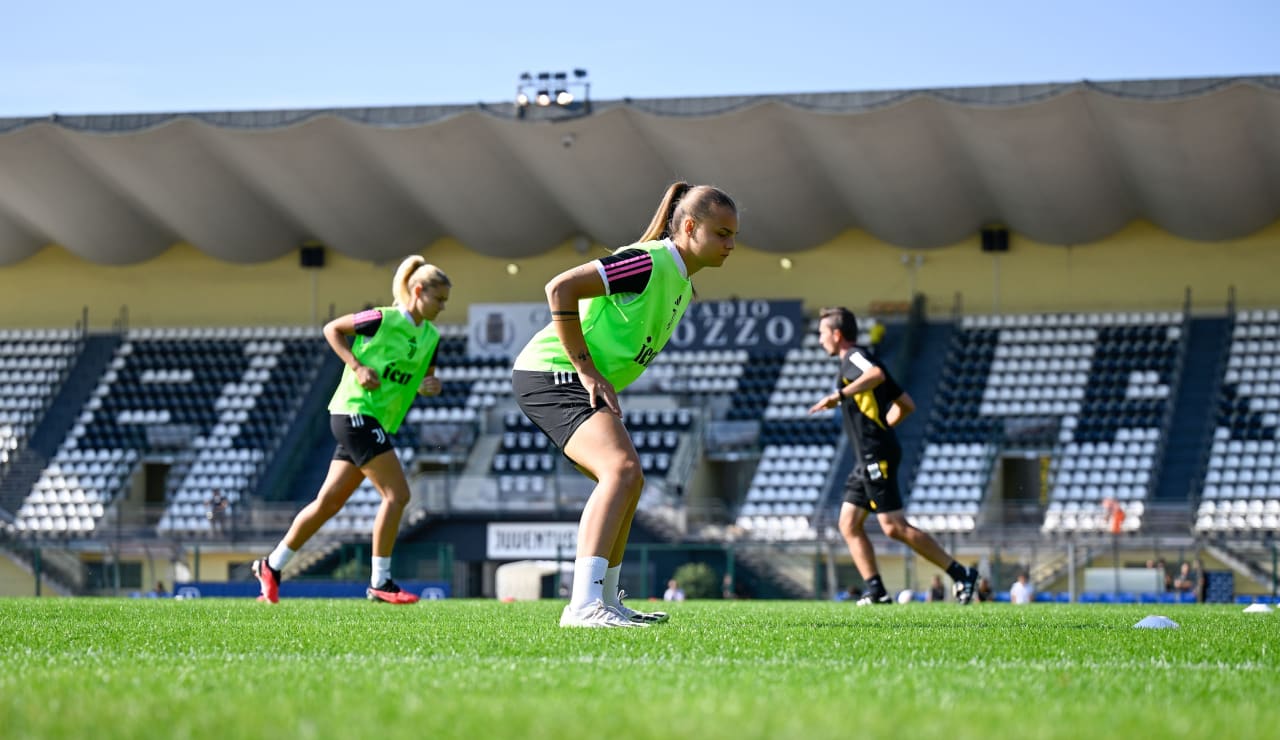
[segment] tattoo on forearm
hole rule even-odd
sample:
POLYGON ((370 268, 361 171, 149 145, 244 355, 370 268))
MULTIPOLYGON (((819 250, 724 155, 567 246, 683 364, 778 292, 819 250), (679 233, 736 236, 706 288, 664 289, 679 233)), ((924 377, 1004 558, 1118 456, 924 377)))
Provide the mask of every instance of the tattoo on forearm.
POLYGON ((551 313, 553 321, 578 321, 580 317, 578 312, 575 310, 560 311, 562 310, 553 310, 551 313))
POLYGON ((591 358, 588 352, 584 350, 574 356, 577 360, 581 361, 585 361, 591 358))

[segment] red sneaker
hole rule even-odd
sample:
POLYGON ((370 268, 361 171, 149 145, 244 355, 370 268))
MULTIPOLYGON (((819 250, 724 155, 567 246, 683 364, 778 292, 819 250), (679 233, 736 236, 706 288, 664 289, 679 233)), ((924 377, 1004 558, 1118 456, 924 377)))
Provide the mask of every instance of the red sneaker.
POLYGON ((257 600, 274 604, 279 602, 279 593, 280 573, 269 565, 265 558, 253 561, 251 568, 260 585, 261 593, 257 600))
POLYGON ((419 597, 403 590, 390 578, 377 587, 368 587, 367 592, 367 598, 372 601, 380 601, 393 604, 411 604, 419 601, 419 597))

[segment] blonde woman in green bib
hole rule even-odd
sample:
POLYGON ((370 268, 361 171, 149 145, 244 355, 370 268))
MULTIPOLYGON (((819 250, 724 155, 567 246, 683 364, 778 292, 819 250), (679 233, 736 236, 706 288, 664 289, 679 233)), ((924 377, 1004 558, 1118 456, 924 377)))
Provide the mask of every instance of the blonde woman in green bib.
POLYGON ((635 627, 667 620, 667 614, 637 612, 624 605, 618 587, 620 569, 632 521, 644 483, 640 459, 621 418, 618 392, 637 379, 667 342, 692 299, 691 277, 703 268, 721 266, 734 248, 738 229, 737 207, 731 197, 717 188, 679 182, 669 186, 647 230, 638 242, 557 275, 545 287, 553 321, 530 340, 513 364, 513 391, 521 410, 596 484, 580 518, 571 600, 562 613, 561 627, 635 627))
POLYGON ((436 395, 442 390, 440 381, 434 374, 433 360, 440 336, 433 323, 449 299, 451 283, 446 274, 417 255, 402 261, 393 278, 393 305, 342 316, 324 325, 323 336, 346 367, 329 404, 331 431, 338 442, 325 480, 316 498, 298 513, 286 535, 268 557, 253 562, 252 568, 261 585, 260 601, 278 603, 281 570, 320 527, 337 513, 364 479, 368 478, 382 497, 372 533, 372 578, 366 595, 371 600, 397 604, 415 603, 419 597, 401 590, 390 576, 390 562, 402 514, 410 498, 410 489, 392 442, 416 395, 436 395))

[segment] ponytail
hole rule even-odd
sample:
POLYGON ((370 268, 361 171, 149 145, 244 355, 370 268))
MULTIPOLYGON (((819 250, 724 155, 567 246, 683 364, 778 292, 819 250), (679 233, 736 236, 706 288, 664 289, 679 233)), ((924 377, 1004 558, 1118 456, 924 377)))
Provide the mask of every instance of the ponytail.
POLYGON ((678 181, 668 187, 660 204, 644 234, 638 241, 645 242, 658 240, 670 235, 672 216, 677 205, 691 187, 687 182, 678 181))
POLYGON ((408 307, 412 301, 412 289, 414 285, 423 284, 429 287, 451 287, 451 280, 437 267, 427 263, 425 259, 417 254, 404 259, 397 269, 392 283, 392 294, 395 301, 402 307, 408 307))
POLYGON ((678 181, 669 186, 648 227, 639 241, 646 242, 674 236, 685 217, 700 219, 708 216, 713 206, 722 206, 737 214, 736 204, 728 194, 713 186, 692 186, 683 181, 678 181))

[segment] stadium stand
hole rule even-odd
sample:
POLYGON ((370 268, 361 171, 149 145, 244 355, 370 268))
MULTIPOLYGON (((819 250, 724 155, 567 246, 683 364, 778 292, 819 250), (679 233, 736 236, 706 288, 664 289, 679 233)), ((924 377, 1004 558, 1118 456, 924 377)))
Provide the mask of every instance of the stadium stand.
POLYGON ((917 525, 932 531, 971 531, 977 526, 989 486, 993 460, 1001 448, 1021 443, 1053 448, 1048 501, 1043 527, 1046 532, 1105 531, 1108 524, 1100 503, 1107 498, 1119 501, 1126 511, 1125 529, 1138 530, 1162 451, 1160 445, 1172 412, 1170 401, 1180 368, 1185 315, 1169 312, 965 317, 954 339, 934 414, 926 431, 927 447, 911 489, 909 512, 917 525))
MULTIPOLYGON (((911 481, 908 514, 918 526, 937 533, 967 533, 985 525, 994 464, 1009 449, 1028 444, 1049 451, 1048 486, 1042 531, 1047 534, 1106 532, 1101 500, 1113 497, 1126 508, 1125 530, 1140 531, 1159 467, 1181 369, 1185 318, 1180 312, 969 317, 950 336, 941 385, 918 390, 934 396, 919 468, 911 481)), ((229 498, 231 517, 254 486, 296 409, 289 400, 300 395, 325 348, 312 331, 262 329, 136 330, 127 333, 72 429, 18 510, 14 530, 45 540, 99 535, 143 461, 172 458, 166 511, 152 525, 157 534, 179 541, 217 537, 207 507, 214 490, 229 498)), ((671 478, 677 454, 690 452, 696 413, 759 424, 758 461, 734 520, 744 539, 783 544, 814 539, 836 485, 844 443, 835 413, 809 418, 809 403, 829 388, 834 365, 809 331, 801 347, 771 356, 740 352, 670 351, 653 384, 626 391, 630 405, 624 417, 651 482, 671 478), (685 407, 634 408, 674 402, 685 407)), ((1280 312, 1242 312, 1234 321, 1230 357, 1223 364, 1217 420, 1194 529, 1202 535, 1275 532, 1280 514, 1280 485, 1276 449, 1280 312)), ((430 433, 446 427, 484 428, 498 422, 496 450, 484 463, 505 510, 543 510, 556 505, 556 476, 567 473, 556 450, 509 403, 508 361, 467 356, 464 326, 443 326, 438 363, 445 390, 439 397, 418 398, 395 442, 405 468, 440 452, 430 433)), ((367 537, 381 500, 366 482, 325 531, 336 542, 367 537)), ((35 378, 9 367, 0 397, 17 399, 35 378)), ((474 433, 456 461, 471 458, 474 433)))
MULTIPOLYGON (((498 478, 499 493, 506 507, 545 507, 552 504, 552 488, 547 478, 556 473, 560 454, 543 433, 518 411, 508 411, 504 413, 500 446, 493 456, 489 468, 498 478)), ((664 479, 670 471, 673 458, 692 425, 692 413, 687 409, 649 409, 624 410, 623 418, 640 458, 642 468, 649 482, 664 479)))
POLYGON ((1280 424, 1280 310, 1255 310, 1238 313, 1232 328, 1230 348, 1219 391, 1214 434, 1196 515, 1195 528, 1198 532, 1217 534, 1256 534, 1280 531, 1280 456, 1277 452, 1280 424))
MULTIPOLYGON (((918 525, 935 532, 970 532, 979 524, 994 461, 1003 447, 1030 433, 1053 448, 1045 532, 1104 530, 1100 501, 1113 497, 1127 508, 1126 529, 1139 529, 1159 458, 1180 360, 1183 315, 1176 313, 968 316, 953 335, 920 463, 909 488, 909 515, 918 525)), ((155 452, 177 452, 166 509, 156 526, 163 533, 195 537, 209 533, 208 501, 217 490, 235 506, 252 486, 291 409, 289 400, 307 381, 323 344, 305 329, 131 330, 71 432, 18 511, 18 529, 58 534, 92 531, 143 455, 155 452)), ((765 539, 811 538, 843 444, 834 414, 808 418, 808 405, 830 386, 833 366, 810 325, 801 347, 779 354, 752 355, 744 351, 671 351, 660 355, 641 394, 697 397, 722 419, 760 421, 759 463, 734 519, 749 536, 765 539)), ((1202 530, 1274 525, 1276 483, 1256 467, 1261 456, 1273 462, 1277 397, 1271 373, 1280 327, 1272 311, 1241 314, 1223 387, 1222 411, 1197 525, 1202 530)), ((466 356, 466 326, 444 325, 437 360, 444 393, 416 401, 394 443, 407 467, 427 448, 423 430, 446 425, 477 426, 484 411, 504 403, 510 392, 507 360, 466 356)), ((502 416, 501 442, 488 465, 504 502, 546 503, 559 455, 522 415, 510 410, 502 416)), ((651 480, 665 478, 692 420, 689 409, 628 410, 626 420, 651 480)), ((47 355, 44 369, 6 367, 4 399, 48 396, 75 343, 69 331, 51 335, 39 353, 24 343, 21 355, 47 355), (43 392, 26 384, 40 380, 43 392)), ((333 527, 335 534, 368 532, 380 499, 366 481, 333 527)))
POLYGON ((11 454, 21 446, 33 430, 48 402, 65 376, 72 361, 80 346, 79 332, 68 330, 0 330, 0 468, 9 462, 11 454))
POLYGON ((787 358, 786 354, 759 352, 748 352, 738 384, 725 418, 730 421, 747 420, 759 420, 765 418, 777 389, 791 386, 790 381, 784 382, 780 375, 787 358))
POLYGON ((72 429, 20 508, 16 528, 44 535, 75 535, 95 530, 109 505, 128 488, 125 484, 140 459, 147 453, 167 453, 175 460, 169 478, 168 507, 156 525, 161 532, 204 534, 213 526, 206 503, 217 489, 231 503, 226 513, 230 518, 293 411, 293 400, 312 377, 321 343, 306 329, 139 329, 129 331, 72 429))
MULTIPOLYGON (((736 524, 750 536, 771 540, 806 539, 816 536, 815 526, 828 489, 838 451, 843 444, 839 418, 834 410, 810 417, 808 410, 815 401, 833 389, 839 364, 818 345, 816 319, 807 328, 801 347, 788 350, 778 371, 776 385, 769 391, 767 404, 762 411, 761 460, 738 512, 736 524)), ((860 327, 858 343, 866 347, 875 320, 868 320, 860 327)))
POLYGON ((442 380, 443 388, 439 397, 418 397, 405 420, 413 423, 432 422, 475 422, 479 410, 493 407, 504 397, 510 396, 510 361, 504 358, 474 358, 467 355, 467 326, 459 324, 440 324, 441 340, 436 352, 437 376, 442 380))
POLYGON ((637 388, 648 388, 653 382, 661 392, 673 394, 732 394, 738 392, 749 356, 747 350, 677 350, 669 348, 656 357, 646 371, 646 382, 637 388))

